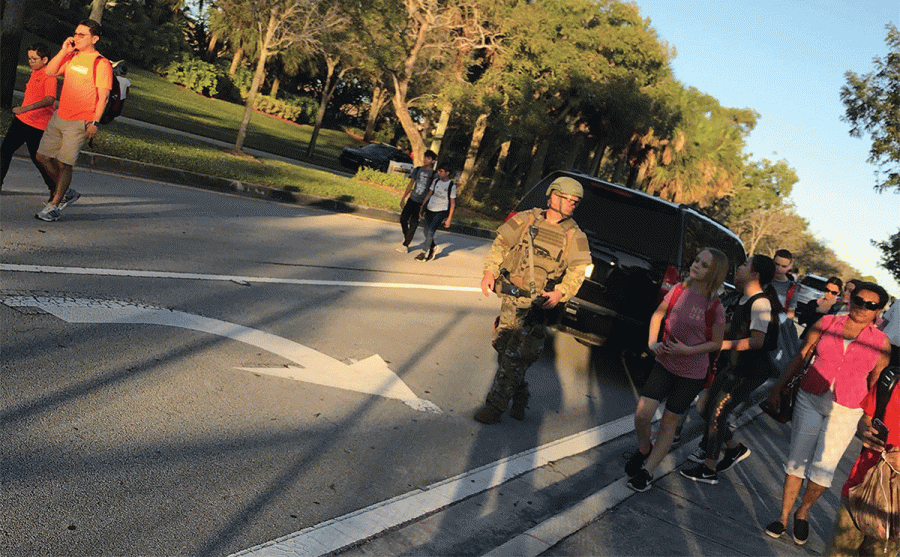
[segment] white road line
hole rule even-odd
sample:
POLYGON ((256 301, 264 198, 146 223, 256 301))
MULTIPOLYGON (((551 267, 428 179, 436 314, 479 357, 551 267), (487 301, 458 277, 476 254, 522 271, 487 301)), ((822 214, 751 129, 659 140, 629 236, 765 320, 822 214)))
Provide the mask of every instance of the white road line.
POLYGON ((69 323, 125 323, 158 325, 188 329, 228 338, 269 351, 300 365, 272 368, 237 368, 242 370, 270 375, 399 400, 416 410, 437 413, 442 413, 439 407, 429 401, 420 398, 390 369, 385 361, 377 354, 351 364, 347 364, 291 340, 259 330, 219 320, 183 312, 117 300, 104 300, 46 295, 23 295, 0 298, 0 302, 10 307, 37 307, 69 323))
POLYGON ((404 283, 346 281, 278 278, 172 272, 92 268, 27 265, 0 263, 0 271, 45 273, 100 276, 121 276, 145 278, 158 278, 218 281, 230 281, 240 283, 265 283, 320 286, 344 286, 378 288, 436 290, 443 291, 468 292, 481 292, 480 287, 469 287, 404 283))
POLYGON ((506 458, 431 485, 420 490, 413 491, 235 554, 234 556, 272 557, 295 556, 316 556, 326 554, 375 536, 386 530, 414 520, 478 493, 494 488, 509 480, 557 460, 578 454, 633 431, 633 416, 629 415, 614 421, 506 458))

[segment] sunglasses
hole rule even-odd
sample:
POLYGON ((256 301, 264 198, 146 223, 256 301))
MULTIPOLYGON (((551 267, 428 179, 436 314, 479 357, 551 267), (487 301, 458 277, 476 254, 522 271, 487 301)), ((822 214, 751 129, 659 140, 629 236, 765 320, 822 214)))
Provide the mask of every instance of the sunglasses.
POLYGON ((852 304, 857 306, 862 307, 868 310, 877 310, 881 308, 881 304, 878 302, 866 301, 860 295, 856 295, 851 298, 852 304))

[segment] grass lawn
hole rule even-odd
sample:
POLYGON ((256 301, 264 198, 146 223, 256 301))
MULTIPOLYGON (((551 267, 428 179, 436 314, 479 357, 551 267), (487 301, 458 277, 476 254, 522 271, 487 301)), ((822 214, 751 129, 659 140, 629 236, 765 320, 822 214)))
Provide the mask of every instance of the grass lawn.
MULTIPOLYGON (((402 189, 369 183, 272 159, 258 159, 191 138, 131 125, 123 121, 116 121, 102 127, 94 142, 93 152, 209 175, 280 188, 287 188, 307 194, 372 207, 397 211, 402 189)), ((133 81, 126 100, 123 116, 232 144, 236 139, 238 126, 244 110, 243 106, 205 97, 171 83, 149 72, 133 69, 127 76, 133 81)), ((245 143, 245 147, 300 160, 313 129, 254 112, 245 143)), ((319 136, 314 164, 339 168, 337 157, 343 147, 359 143, 342 131, 322 129, 319 136)), ((459 206, 454 222, 490 229, 496 228, 497 220, 459 206)), ((27 66, 19 66, 16 89, 23 90, 31 70, 27 66)), ((6 112, 0 119, 5 130, 11 116, 6 112)))

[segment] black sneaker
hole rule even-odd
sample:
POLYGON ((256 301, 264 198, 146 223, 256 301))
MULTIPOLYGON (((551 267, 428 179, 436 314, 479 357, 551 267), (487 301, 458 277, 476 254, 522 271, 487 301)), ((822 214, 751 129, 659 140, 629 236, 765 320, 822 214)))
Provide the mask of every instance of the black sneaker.
POLYGON ((704 463, 693 468, 680 470, 680 474, 685 477, 694 481, 714 485, 718 483, 717 472, 706 467, 704 463))
POLYGON ((641 468, 637 473, 627 481, 627 486, 637 492, 644 492, 650 489, 652 480, 652 476, 645 469, 641 468))
POLYGON ((415 257, 416 262, 417 261, 418 261, 422 262, 427 261, 427 253, 424 251, 415 257))
POLYGON ((797 518, 795 514, 794 519, 792 533, 794 541, 799 545, 803 545, 807 542, 809 535, 809 524, 807 520, 797 518))
POLYGON ((706 460, 706 455, 705 450, 701 447, 698 448, 688 456, 688 459, 693 462, 699 464, 704 464, 706 460))
POLYGON ((785 532, 785 527, 782 523, 778 521, 774 521, 768 525, 765 529, 765 533, 771 537, 776 538, 780 538, 785 532))
MULTIPOLYGON (((626 475, 630 478, 636 476, 642 469, 644 463, 650 454, 643 454, 638 448, 625 465, 626 475)), ((652 446, 651 451, 652 453, 652 446)))
POLYGON ((717 464, 716 469, 717 472, 723 472, 731 468, 735 464, 745 459, 751 454, 751 450, 741 443, 733 449, 726 449, 722 460, 717 464))

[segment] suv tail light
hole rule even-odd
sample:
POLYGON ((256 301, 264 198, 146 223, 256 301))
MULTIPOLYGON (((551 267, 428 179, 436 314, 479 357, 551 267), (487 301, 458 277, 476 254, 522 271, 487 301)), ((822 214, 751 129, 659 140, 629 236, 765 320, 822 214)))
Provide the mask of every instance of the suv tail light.
POLYGON ((657 304, 659 304, 672 287, 681 281, 681 274, 677 268, 672 265, 668 265, 664 274, 662 282, 659 290, 657 304))

